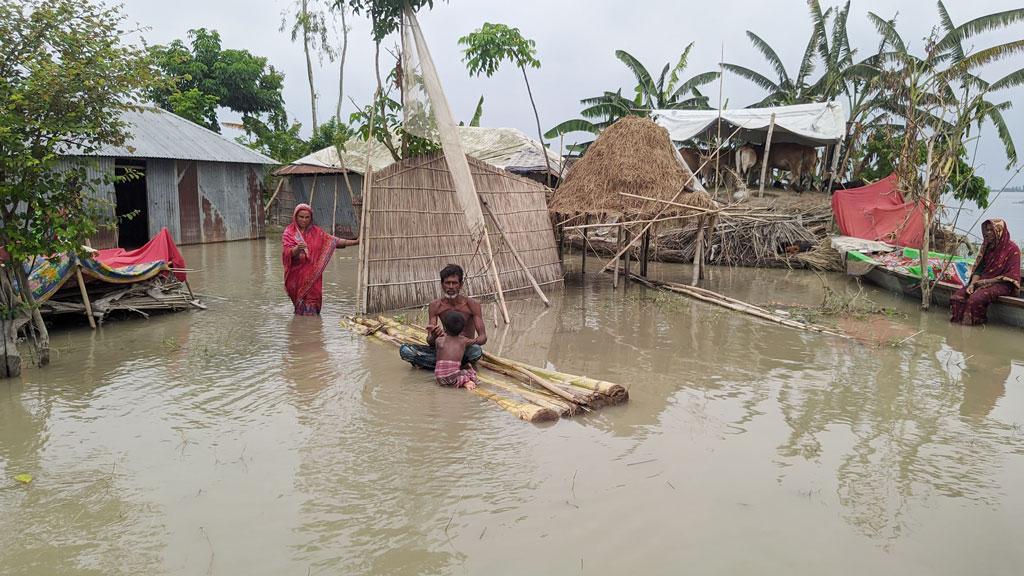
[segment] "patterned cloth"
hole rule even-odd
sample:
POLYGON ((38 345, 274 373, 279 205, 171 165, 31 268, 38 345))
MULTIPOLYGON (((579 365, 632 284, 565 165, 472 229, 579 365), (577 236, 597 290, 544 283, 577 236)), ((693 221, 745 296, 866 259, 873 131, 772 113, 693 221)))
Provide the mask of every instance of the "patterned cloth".
POLYGON ((29 282, 29 286, 35 301, 39 303, 47 301, 67 282, 75 276, 75 263, 81 263, 83 275, 111 284, 128 284, 147 280, 168 271, 168 263, 164 261, 156 261, 117 267, 109 266, 90 257, 79 258, 71 254, 64 254, 51 258, 39 258, 23 263, 29 282))
MULTIPOLYGON (((930 257, 928 261, 929 271, 929 278, 935 279, 937 270, 940 281, 959 286, 965 286, 969 279, 970 262, 959 260, 951 260, 946 257, 930 257)), ((887 269, 911 276, 920 277, 920 260, 916 257, 908 257, 901 250, 876 257, 879 262, 887 269)))
POLYGON ((967 325, 984 324, 987 320, 987 307, 1001 296, 1013 296, 1020 293, 1020 249, 1011 240, 1005 222, 999 219, 992 219, 984 222, 982 226, 988 240, 982 246, 973 268, 967 275, 967 284, 975 276, 982 280, 999 280, 996 282, 978 287, 969 295, 965 286, 950 297, 951 322, 967 325))
POLYGON ((475 370, 471 367, 462 370, 462 365, 459 361, 445 360, 437 360, 434 372, 436 380, 439 385, 459 388, 465 386, 471 382, 475 383, 477 378, 475 370))
POLYGON ((1014 286, 1014 294, 1019 293, 1021 276, 1020 249, 1011 239, 1005 221, 998 219, 991 219, 984 222, 982 226, 983 232, 987 229, 990 233, 992 240, 983 244, 975 261, 975 266, 970 276, 977 276, 981 279, 998 279, 1014 286))

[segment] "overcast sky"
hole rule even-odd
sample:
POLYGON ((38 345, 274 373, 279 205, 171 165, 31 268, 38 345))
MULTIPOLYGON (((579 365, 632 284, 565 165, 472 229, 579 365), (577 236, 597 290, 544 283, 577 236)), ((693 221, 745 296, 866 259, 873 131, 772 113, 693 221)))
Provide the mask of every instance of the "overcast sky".
MULTIPOLYGON (((564 120, 578 117, 580 99, 622 87, 628 95, 636 84, 630 71, 614 57, 616 48, 632 53, 656 76, 667 62, 675 63, 686 44, 696 42, 684 77, 717 68, 723 49, 726 61, 747 66, 771 76, 766 64, 746 39, 745 30, 753 30, 773 46, 794 76, 811 29, 805 0, 716 0, 709 2, 687 2, 676 0, 505 0, 437 0, 433 11, 421 10, 420 21, 457 120, 470 118, 480 94, 485 97, 482 126, 512 126, 534 136, 536 129, 521 73, 507 65, 491 78, 469 78, 456 40, 487 22, 500 22, 519 28, 523 35, 536 41, 542 68, 528 71, 544 130, 564 120)), ((279 32, 282 11, 292 8, 295 0, 124 0, 128 20, 147 28, 142 34, 150 45, 184 37, 189 29, 203 27, 219 31, 224 48, 241 48, 263 57, 285 74, 284 99, 289 116, 303 123, 303 134, 310 133, 310 100, 301 44, 293 44, 286 32, 279 32)), ((879 38, 865 15, 871 11, 888 18, 898 12, 898 27, 904 39, 919 49, 938 17, 934 2, 901 0, 853 0, 848 29, 852 45, 864 56, 873 51, 879 38)), ((363 105, 370 100, 374 85, 373 48, 367 19, 350 17, 349 50, 345 73, 344 117, 354 109, 350 98, 363 105)), ((977 164, 991 187, 1000 188, 1009 176, 995 131, 986 129, 980 145, 977 164)), ((314 68, 321 120, 333 114, 338 97, 338 64, 325 59, 314 68)), ((957 24, 981 15, 1019 7, 1020 0, 946 0, 946 5, 957 24)), ((760 99, 764 92, 743 79, 727 74, 723 83, 728 108, 744 107, 760 99)), ((999 95, 1018 104, 1006 117, 1024 158, 1024 90, 1016 89, 999 95)), ((977 48, 1024 37, 1024 23, 997 34, 982 35, 975 40, 977 48)), ((989 70, 982 75, 992 81, 1024 62, 1022 57, 989 70)), ((716 105, 718 84, 706 88, 716 105)), ((393 59, 385 54, 381 68, 393 66, 393 59)), ((839 1, 822 0, 823 7, 839 6, 839 1)), ((225 111, 221 121, 238 120, 225 111)), ((391 38, 385 45, 394 46, 398 38, 391 38)))

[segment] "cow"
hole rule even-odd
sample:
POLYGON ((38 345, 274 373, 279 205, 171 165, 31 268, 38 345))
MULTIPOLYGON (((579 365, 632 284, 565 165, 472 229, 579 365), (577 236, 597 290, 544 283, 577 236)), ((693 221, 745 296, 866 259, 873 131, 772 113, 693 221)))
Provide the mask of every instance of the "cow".
MULTIPOLYGON (((815 148, 798 144, 786 143, 776 143, 771 146, 768 161, 768 169, 778 169, 790 172, 791 176, 790 185, 794 191, 803 192, 803 182, 805 175, 812 184, 813 176, 817 163, 817 153, 815 148)), ((755 144, 754 148, 759 158, 764 158, 764 147, 755 144)))
POLYGON ((751 169, 756 166, 758 159, 758 155, 756 150, 753 146, 745 145, 736 149, 733 153, 736 172, 740 179, 745 184, 748 182, 751 169))

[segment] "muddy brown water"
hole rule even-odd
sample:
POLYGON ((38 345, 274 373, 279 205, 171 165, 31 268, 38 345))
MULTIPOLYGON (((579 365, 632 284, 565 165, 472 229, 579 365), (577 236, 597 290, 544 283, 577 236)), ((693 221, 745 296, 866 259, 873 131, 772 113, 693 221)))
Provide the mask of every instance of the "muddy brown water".
MULTIPOLYGON (((294 318, 283 291, 276 239, 185 248, 196 291, 211 295, 207 311, 109 323, 95 334, 84 327, 54 331, 54 365, 0 385, 0 574, 554 574, 688 573, 1019 574, 1024 566, 1024 359, 1022 331, 996 326, 974 329, 949 326, 943 313, 919 314, 913 302, 865 288, 865 295, 901 314, 843 323, 885 345, 867 345, 789 329, 637 286, 612 292, 609 278, 592 275, 581 283, 571 260, 568 286, 546 310, 537 300, 512 301, 514 322, 507 331, 490 326, 490 349, 511 357, 630 385, 631 402, 547 427, 523 423, 473 394, 435 387, 428 373, 401 364, 394 349, 341 330, 338 319, 352 311, 356 251, 341 251, 326 275, 327 306, 322 319, 294 318), (23 472, 35 477, 28 486, 12 479, 23 472), (924 330, 899 347, 890 345, 924 330)), ((821 299, 822 283, 814 273, 772 270, 712 269, 709 286, 750 302, 814 303, 821 299)), ((651 267, 655 278, 686 278, 687 267, 651 267)), ((856 289, 848 278, 827 278, 840 293, 856 289)))

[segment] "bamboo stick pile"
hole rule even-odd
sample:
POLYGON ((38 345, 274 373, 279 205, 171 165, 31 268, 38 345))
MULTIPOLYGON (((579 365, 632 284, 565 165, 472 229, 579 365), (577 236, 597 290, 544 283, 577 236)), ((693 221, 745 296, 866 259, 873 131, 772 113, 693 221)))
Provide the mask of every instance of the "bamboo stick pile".
MULTIPOLYGON (((159 276, 152 279, 127 285, 119 285, 95 283, 90 283, 90 301, 92 313, 96 320, 101 322, 110 314, 123 311, 136 313, 148 318, 150 313, 161 311, 179 311, 194 308, 205 309, 205 305, 199 302, 190 291, 187 285, 179 281, 173 276, 159 276), (101 287, 116 287, 102 294, 96 294, 101 287)), ((42 314, 86 314, 86 304, 74 290, 58 292, 54 297, 39 305, 42 314)))
MULTIPOLYGON (((734 266, 758 266, 767 267, 791 264, 830 269, 839 264, 823 253, 818 257, 804 258, 789 257, 784 250, 784 246, 804 244, 813 246, 811 252, 818 250, 819 242, 829 234, 831 208, 826 204, 816 207, 796 211, 778 210, 773 206, 731 206, 718 213, 718 221, 710 240, 707 253, 709 263, 734 266)), ((665 232, 658 237, 658 251, 671 254, 674 260, 687 261, 692 260, 695 245, 696 223, 689 223, 685 226, 665 232)))
MULTIPOLYGON (((576 375, 536 367, 485 352, 477 371, 479 384, 472 392, 492 402, 521 419, 531 422, 547 422, 628 401, 628 390, 621 385, 576 375)), ((379 316, 375 318, 349 317, 342 321, 343 326, 359 334, 398 346, 402 344, 426 344, 426 330, 417 326, 407 325, 390 318, 379 316)))

